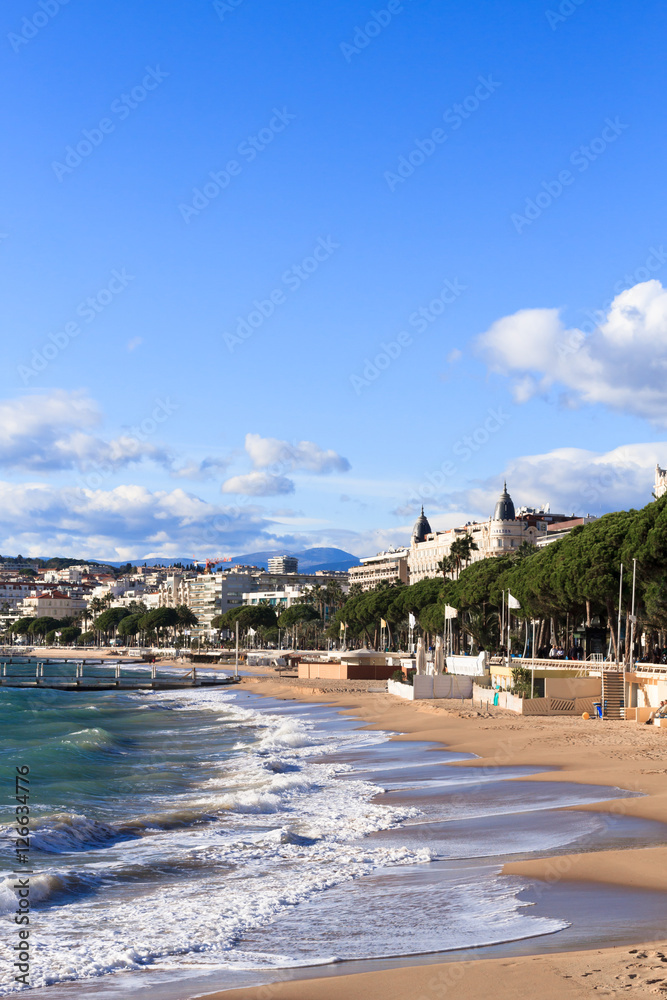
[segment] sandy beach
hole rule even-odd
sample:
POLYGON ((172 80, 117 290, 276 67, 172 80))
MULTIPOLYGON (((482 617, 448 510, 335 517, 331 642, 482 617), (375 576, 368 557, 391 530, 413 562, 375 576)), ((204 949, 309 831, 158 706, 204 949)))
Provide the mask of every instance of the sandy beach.
MULTIPOLYGON (((403 702, 387 694, 320 690, 269 676, 245 678, 243 684, 248 690, 274 698, 325 703, 366 723, 368 728, 395 731, 397 740, 417 740, 445 744, 449 750, 475 754, 477 759, 458 763, 461 768, 520 765, 543 766, 550 769, 518 780, 561 781, 619 787, 642 795, 578 807, 667 823, 666 732, 658 728, 581 719, 520 717, 507 713, 484 714, 451 702, 403 702)), ((352 997, 387 1000, 493 996, 498 998, 612 996, 622 993, 640 996, 667 995, 667 930, 656 926, 652 941, 638 943, 631 925, 627 927, 627 944, 589 951, 564 951, 546 955, 409 965, 364 973, 280 982, 258 987, 222 991, 208 996, 228 1000, 327 1000, 352 997)), ((589 882, 667 892, 667 846, 625 850, 606 850, 505 864, 504 873, 535 878, 548 884, 589 882)))

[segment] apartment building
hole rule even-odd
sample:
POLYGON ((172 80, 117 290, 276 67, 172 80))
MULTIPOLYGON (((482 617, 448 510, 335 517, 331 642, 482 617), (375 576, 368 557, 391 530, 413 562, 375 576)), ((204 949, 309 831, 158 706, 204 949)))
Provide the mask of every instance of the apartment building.
POLYGON ((392 548, 369 557, 365 557, 360 560, 361 566, 353 567, 349 570, 349 581, 350 585, 357 583, 365 590, 369 590, 383 582, 390 583, 401 582, 407 585, 409 577, 408 560, 411 549, 407 548, 392 548))

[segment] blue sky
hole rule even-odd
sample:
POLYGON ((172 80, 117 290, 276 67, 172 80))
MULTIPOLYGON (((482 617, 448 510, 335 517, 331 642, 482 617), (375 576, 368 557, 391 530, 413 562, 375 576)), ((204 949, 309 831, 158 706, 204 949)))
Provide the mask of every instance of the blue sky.
POLYGON ((83 555, 115 559, 162 555, 227 555, 262 548, 336 544, 362 555, 405 539, 421 501, 438 528, 489 514, 504 476, 516 501, 591 514, 649 501, 655 461, 667 464, 667 395, 663 387, 667 328, 667 237, 662 186, 665 169, 663 5, 593 0, 553 3, 410 0, 314 5, 250 0, 87 5, 75 0, 12 0, 3 8, 0 51, 6 148, 0 220, 4 394, 0 402, 0 547, 3 553, 83 555))

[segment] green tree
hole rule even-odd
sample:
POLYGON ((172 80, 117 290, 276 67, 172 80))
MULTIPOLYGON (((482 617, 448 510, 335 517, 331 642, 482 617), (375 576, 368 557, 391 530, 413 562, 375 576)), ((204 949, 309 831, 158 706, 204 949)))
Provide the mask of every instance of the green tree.
POLYGON ((445 581, 453 574, 457 567, 456 558, 450 554, 443 557, 437 564, 437 568, 443 575, 445 581))
POLYGON ((282 629, 288 629, 299 624, 308 622, 319 621, 320 617, 314 608, 305 604, 295 604, 281 612, 278 621, 278 627, 282 629))
POLYGON ((469 562, 472 552, 478 550, 478 545, 471 535, 466 533, 456 538, 453 542, 450 549, 450 556, 454 561, 457 575, 460 575, 461 568, 469 562))
POLYGON ((28 635, 30 627, 34 620, 32 617, 21 617, 9 626, 9 631, 22 635, 28 635))
POLYGON ((28 628, 28 634, 40 637, 44 639, 48 633, 57 629, 60 624, 59 620, 49 616, 42 616, 37 618, 33 618, 28 628))
POLYGON ((131 614, 122 618, 117 627, 117 635, 126 639, 136 636, 141 630, 140 622, 143 617, 143 614, 131 614))
POLYGON ((70 645, 75 643, 81 635, 81 629, 75 626, 68 626, 61 629, 60 634, 59 641, 61 645, 70 645))
POLYGON ((141 629, 146 635, 147 641, 153 634, 157 635, 158 641, 163 641, 165 632, 176 627, 179 622, 178 614, 175 608, 165 607, 159 607, 148 612, 140 618, 139 622, 141 629))
POLYGON ((234 630, 238 619, 240 629, 265 627, 270 628, 276 626, 276 613, 269 605, 243 605, 230 609, 223 614, 214 618, 211 624, 213 628, 234 630))

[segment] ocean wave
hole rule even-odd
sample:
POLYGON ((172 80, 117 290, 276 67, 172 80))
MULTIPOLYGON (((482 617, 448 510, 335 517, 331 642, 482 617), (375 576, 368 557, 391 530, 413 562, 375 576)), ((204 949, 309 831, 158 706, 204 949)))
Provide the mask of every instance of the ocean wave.
MULTIPOLYGON (((75 897, 80 897, 95 890, 102 882, 102 875, 76 872, 52 873, 36 874, 29 875, 30 908, 43 904, 71 901, 75 897)), ((0 914, 15 912, 18 904, 17 881, 21 875, 3 879, 0 883, 0 914)))
POLYGON ((300 769, 299 764, 276 760, 265 761, 263 766, 268 771, 276 773, 283 773, 299 771, 300 769))
POLYGON ((223 796, 217 800, 217 806, 222 810, 230 810, 241 814, 258 813, 271 814, 276 813, 282 808, 282 800, 280 795, 266 791, 255 791, 249 790, 223 796))
POLYGON ((106 751, 117 752, 122 749, 120 741, 104 728, 94 727, 75 731, 61 737, 59 741, 62 745, 72 746, 82 751, 106 751))
POLYGON ((58 813, 39 820, 32 830, 32 847, 40 852, 61 854, 106 846, 122 836, 118 828, 114 826, 77 813, 58 813))

